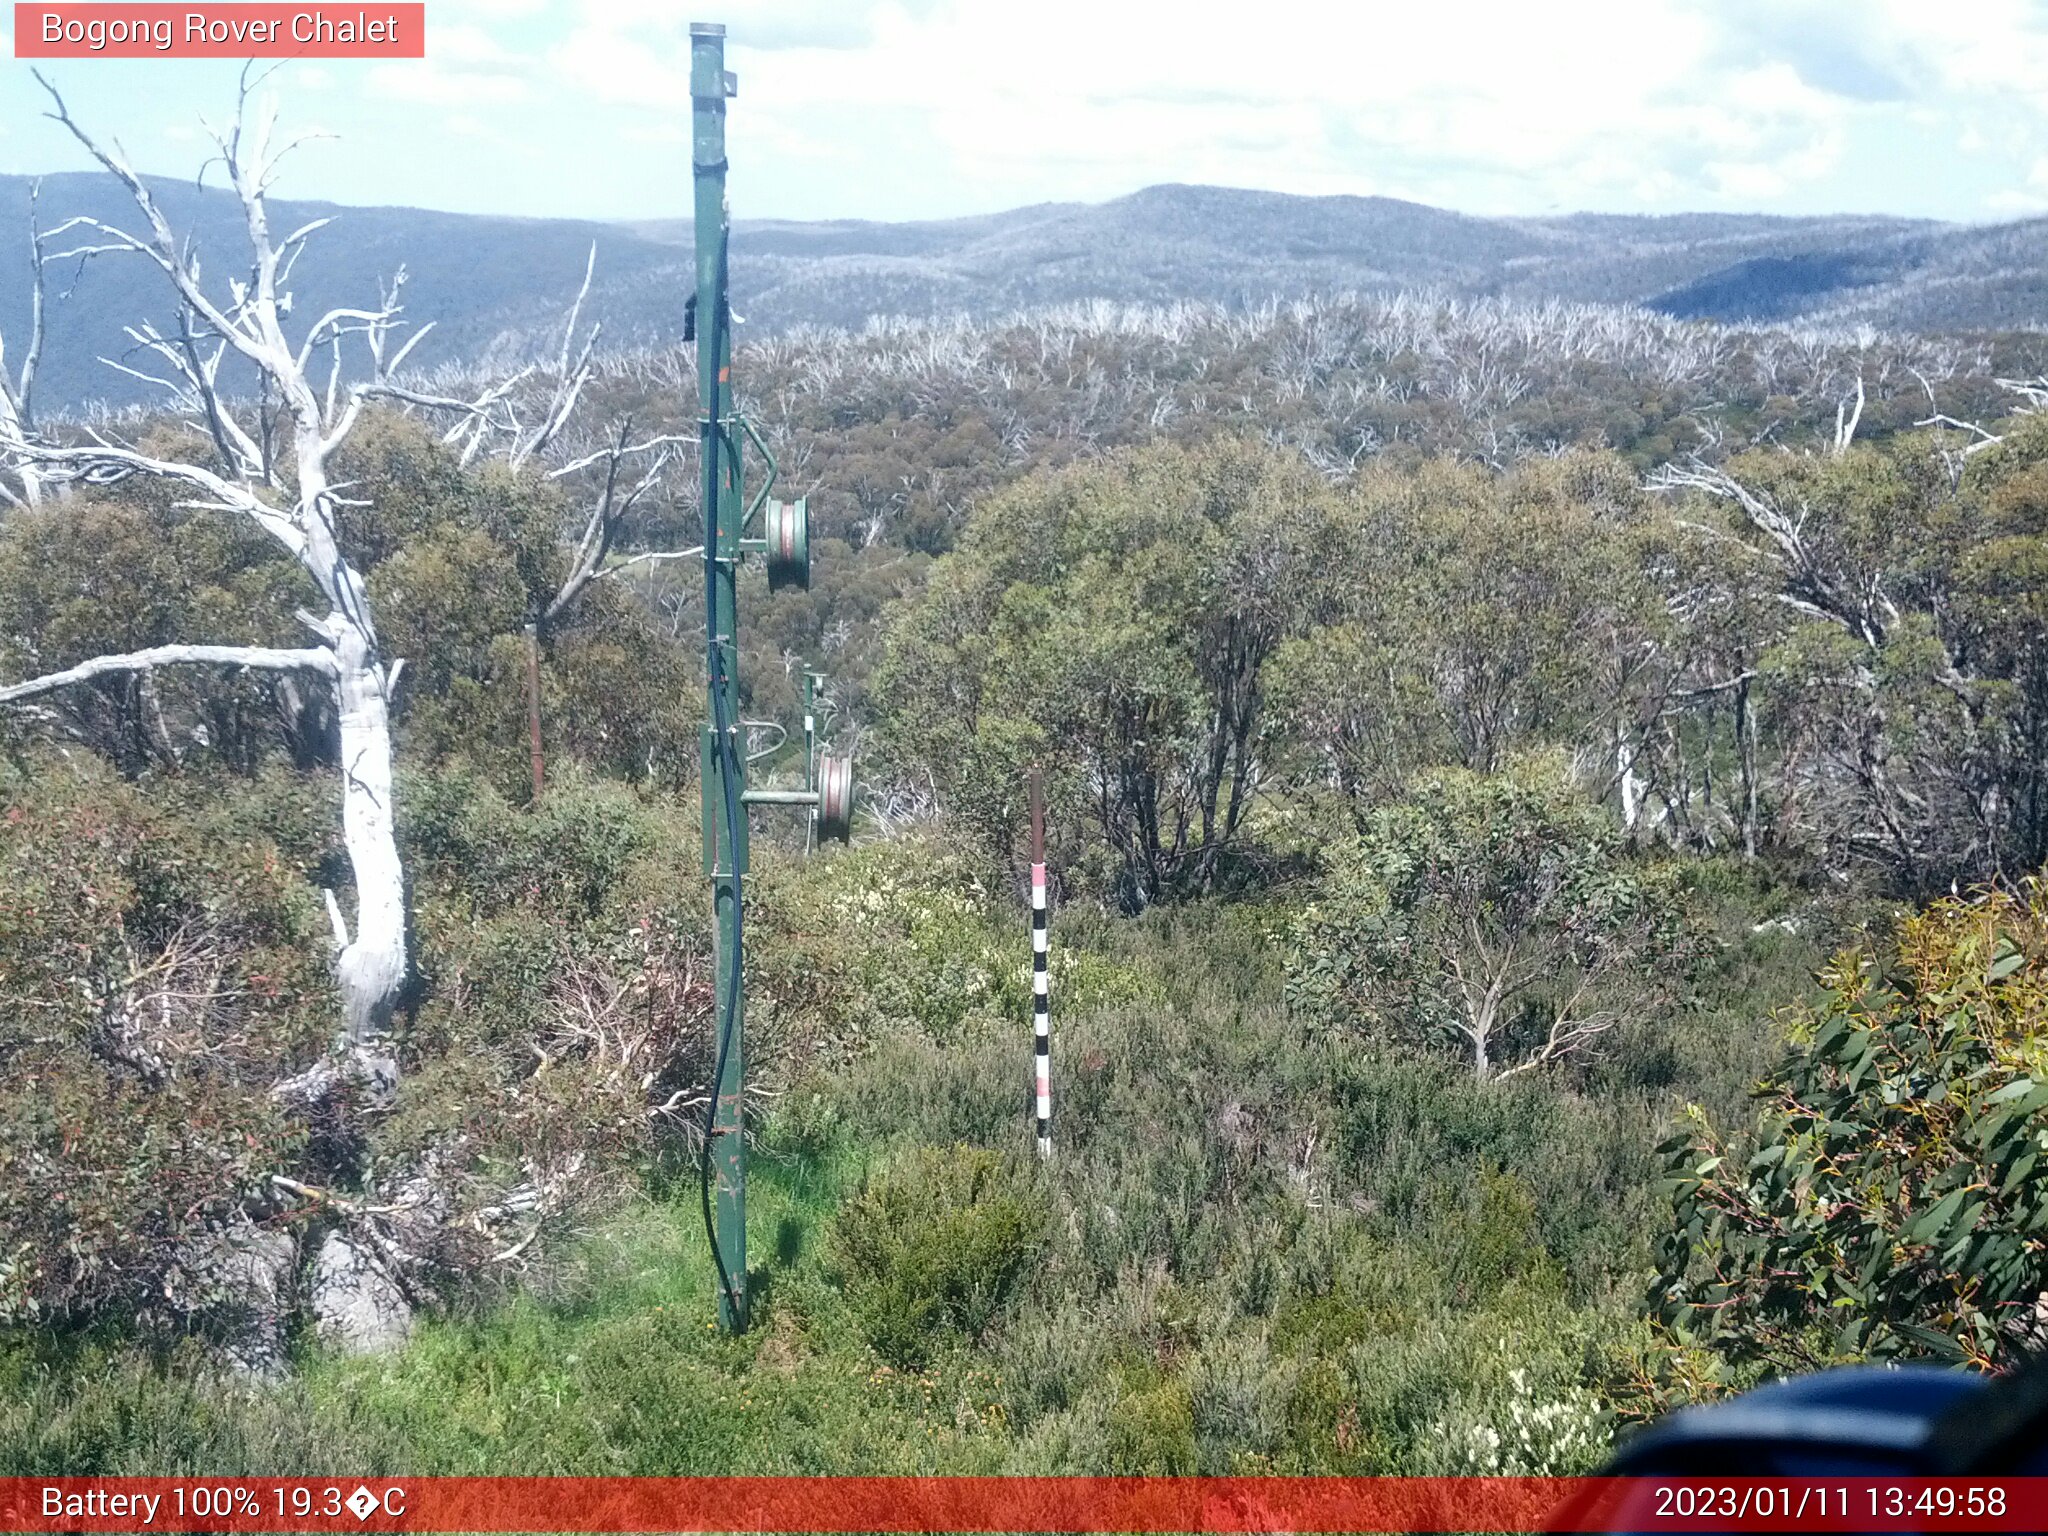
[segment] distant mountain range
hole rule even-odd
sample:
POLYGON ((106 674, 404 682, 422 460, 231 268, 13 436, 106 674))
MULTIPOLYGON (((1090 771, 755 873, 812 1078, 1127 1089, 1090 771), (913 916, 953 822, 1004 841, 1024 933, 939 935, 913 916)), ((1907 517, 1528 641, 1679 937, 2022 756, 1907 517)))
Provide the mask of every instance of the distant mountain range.
MULTIPOLYGON (((1169 184, 1101 204, 1046 204, 973 218, 909 223, 742 221, 733 235, 734 307, 752 336, 800 325, 856 327, 875 315, 990 315, 1077 299, 1244 304, 1313 291, 1425 288, 1456 294, 1642 305, 1680 316, 1728 322, 1806 321, 1918 330, 2048 328, 2048 218, 1982 227, 1863 216, 1792 218, 1712 214, 1486 219, 1387 198, 1308 197, 1169 184)), ((595 241, 599 269, 589 308, 616 346, 674 339, 690 277, 688 221, 593 222, 467 216, 413 209, 277 202, 271 216, 277 229, 332 215, 293 278, 299 314, 374 298, 379 280, 405 264, 409 316, 438 328, 416 358, 463 367, 498 365, 551 343, 595 241)), ((147 388, 96 361, 127 354, 121 327, 144 316, 167 319, 161 276, 136 257, 105 256, 53 270, 50 336, 39 395, 46 409, 73 410, 92 400, 121 405, 146 397, 147 388)), ((165 180, 151 185, 174 226, 197 242, 209 283, 222 285, 243 266, 240 210, 228 193, 165 180)), ((27 323, 27 178, 0 176, 0 333, 17 359, 27 323)), ((44 227, 81 213, 133 226, 133 209, 106 176, 66 173, 42 181, 44 227)))

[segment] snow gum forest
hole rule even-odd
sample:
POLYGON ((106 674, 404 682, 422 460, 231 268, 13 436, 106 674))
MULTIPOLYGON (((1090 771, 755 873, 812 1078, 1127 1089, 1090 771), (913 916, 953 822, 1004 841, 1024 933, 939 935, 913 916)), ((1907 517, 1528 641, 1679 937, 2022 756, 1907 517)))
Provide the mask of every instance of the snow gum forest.
POLYGON ((1712 325, 1624 307, 1399 291, 1221 305, 1076 303, 969 322, 895 320, 742 337, 733 368, 744 406, 814 515, 812 586, 774 592, 750 569, 738 600, 754 783, 799 784, 803 669, 828 673, 819 727, 862 782, 852 845, 807 852, 800 818, 762 816, 747 888, 753 1329, 718 1334, 695 1176, 714 1008, 697 790, 704 659, 692 348, 608 345, 570 280, 508 362, 438 363, 399 271, 325 314, 291 300, 297 255, 339 232, 268 217, 278 140, 250 119, 219 143, 242 243, 199 266, 145 183, 79 125, 121 199, 118 219, 41 202, 6 242, 37 300, 0 366, 0 1473, 1565 1473, 1589 1470, 1633 1423, 1782 1374, 1849 1360, 1931 1358, 1997 1371, 2048 1336, 2048 886, 2048 347, 2037 332, 1712 325), (38 354, 71 271, 117 262, 156 285, 114 362, 153 404, 38 410, 38 354), (1043 769, 1052 907, 1054 1156, 1033 1150, 1026 777, 1043 769))

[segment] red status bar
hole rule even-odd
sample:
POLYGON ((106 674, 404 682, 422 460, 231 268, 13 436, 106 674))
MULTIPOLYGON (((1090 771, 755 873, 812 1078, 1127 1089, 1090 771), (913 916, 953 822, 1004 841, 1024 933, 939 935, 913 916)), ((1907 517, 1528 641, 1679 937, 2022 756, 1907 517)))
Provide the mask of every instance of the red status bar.
POLYGON ((1337 1532, 1393 1531, 1896 1532, 2048 1530, 2048 1478, 1969 1479, 1109 1478, 238 1478, 0 1478, 0 1532, 860 1532, 1337 1532))

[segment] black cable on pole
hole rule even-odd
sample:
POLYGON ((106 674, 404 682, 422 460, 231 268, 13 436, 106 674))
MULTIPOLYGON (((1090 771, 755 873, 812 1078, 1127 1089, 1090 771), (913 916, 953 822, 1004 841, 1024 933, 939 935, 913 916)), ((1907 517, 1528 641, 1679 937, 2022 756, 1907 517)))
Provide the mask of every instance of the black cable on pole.
MULTIPOLYGON (((718 1236, 712 1196, 712 1153, 720 1092, 738 1013, 742 922, 741 879, 738 851, 741 809, 738 784, 738 767, 727 716, 725 661, 716 631, 721 424, 712 418, 701 424, 706 533, 707 672, 713 704, 713 730, 720 761, 733 906, 733 949, 699 1157, 700 1206, 723 1297, 735 1318, 739 1317, 739 1302, 718 1236)), ((698 347, 711 346, 713 369, 721 367, 729 318, 727 295, 729 235, 720 233, 715 306, 708 326, 699 328, 698 347)), ((743 1091, 737 1113, 743 1135, 743 1091)))

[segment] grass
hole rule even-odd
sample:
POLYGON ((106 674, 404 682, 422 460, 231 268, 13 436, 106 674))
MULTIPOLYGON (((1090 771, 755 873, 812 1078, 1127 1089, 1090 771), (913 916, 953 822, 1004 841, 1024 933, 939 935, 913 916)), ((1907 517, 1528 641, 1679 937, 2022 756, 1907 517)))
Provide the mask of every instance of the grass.
POLYGON ((991 1426, 988 1385, 956 1360, 919 1375, 885 1369, 866 1350, 819 1273, 818 1225, 835 1205, 836 1180, 814 1167, 763 1159, 754 1166, 749 1251, 772 1258, 773 1282, 748 1336, 727 1339, 712 1326, 714 1286, 693 1190, 619 1214, 579 1246, 548 1299, 518 1294, 469 1318, 425 1321, 406 1350, 388 1359, 347 1359, 309 1351, 291 1380, 272 1386, 227 1381, 196 1370, 185 1352, 152 1357, 112 1344, 16 1350, 0 1360, 0 1471, 7 1475, 170 1474, 646 1475, 819 1473, 857 1467, 878 1472, 988 1471, 999 1459, 1001 1438, 991 1426))

